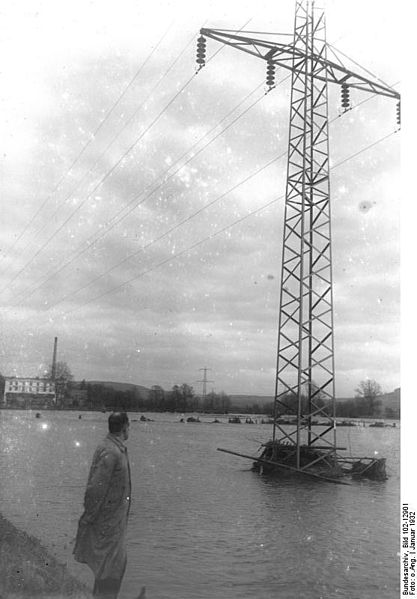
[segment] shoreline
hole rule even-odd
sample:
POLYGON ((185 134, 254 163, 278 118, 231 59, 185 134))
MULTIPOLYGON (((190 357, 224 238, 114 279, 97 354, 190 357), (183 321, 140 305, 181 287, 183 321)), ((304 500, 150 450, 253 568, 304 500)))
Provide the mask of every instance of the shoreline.
POLYGON ((71 574, 66 566, 53 557, 38 539, 17 528, 0 513, 0 599, 28 599, 34 597, 38 597, 54 599, 68 598, 77 599, 91 599, 92 595, 90 589, 71 574))

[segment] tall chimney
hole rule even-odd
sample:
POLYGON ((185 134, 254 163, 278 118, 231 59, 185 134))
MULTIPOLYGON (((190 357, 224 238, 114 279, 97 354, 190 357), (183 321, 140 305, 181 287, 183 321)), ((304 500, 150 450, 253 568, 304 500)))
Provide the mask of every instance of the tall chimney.
POLYGON ((55 336, 54 343, 54 347, 52 363, 51 374, 51 378, 54 382, 55 381, 56 371, 57 348, 57 346, 58 338, 56 337, 55 336))

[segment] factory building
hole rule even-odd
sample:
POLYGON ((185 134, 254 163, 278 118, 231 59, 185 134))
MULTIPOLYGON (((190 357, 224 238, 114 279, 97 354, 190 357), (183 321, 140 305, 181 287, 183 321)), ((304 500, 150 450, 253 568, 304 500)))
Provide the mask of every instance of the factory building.
POLYGON ((53 380, 38 377, 34 378, 20 377, 5 377, 5 384, 3 400, 4 407, 27 408, 38 408, 53 407, 56 403, 56 397, 55 384, 53 380))

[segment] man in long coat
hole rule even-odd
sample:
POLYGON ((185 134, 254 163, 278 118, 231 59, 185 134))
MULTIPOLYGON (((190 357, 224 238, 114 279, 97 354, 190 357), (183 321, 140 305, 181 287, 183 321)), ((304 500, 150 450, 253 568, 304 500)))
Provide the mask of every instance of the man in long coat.
POLYGON ((77 535, 73 554, 76 561, 87 564, 93 572, 95 577, 93 596, 98 598, 117 599, 126 566, 126 530, 131 498, 131 481, 128 455, 124 442, 129 436, 129 421, 126 413, 111 413, 108 420, 109 433, 98 446, 93 456, 84 499, 84 512, 79 521, 77 535))

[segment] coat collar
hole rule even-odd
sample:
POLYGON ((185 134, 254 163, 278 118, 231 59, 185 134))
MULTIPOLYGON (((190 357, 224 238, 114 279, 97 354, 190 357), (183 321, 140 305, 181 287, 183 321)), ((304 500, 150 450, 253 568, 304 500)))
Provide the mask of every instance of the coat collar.
POLYGON ((127 449, 123 442, 121 438, 112 434, 113 433, 108 433, 107 438, 108 439, 118 446, 118 447, 121 451, 126 453, 127 449))

